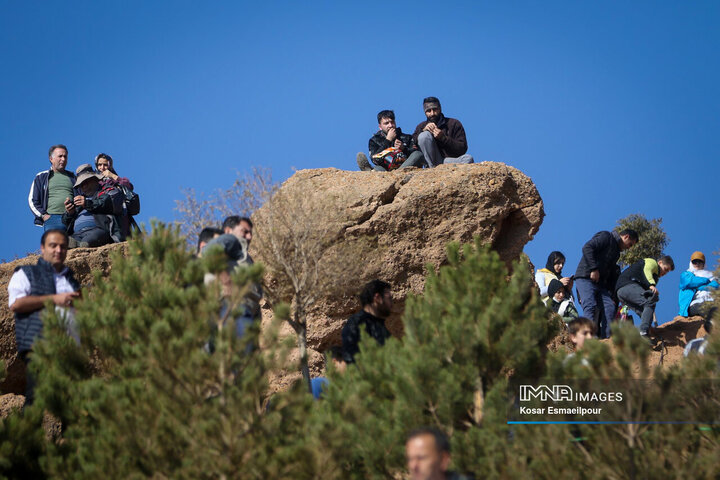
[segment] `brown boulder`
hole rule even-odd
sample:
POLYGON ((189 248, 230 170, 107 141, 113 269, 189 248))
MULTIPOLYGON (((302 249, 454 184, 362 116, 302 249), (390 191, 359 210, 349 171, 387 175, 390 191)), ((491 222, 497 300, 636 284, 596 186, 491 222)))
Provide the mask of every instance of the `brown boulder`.
MULTIPOLYGON (((330 345, 340 343, 340 333, 346 318, 359 308, 356 295, 365 283, 376 277, 392 284, 395 305, 387 326, 396 337, 402 334, 401 316, 408 293, 420 294, 424 287, 426 265, 439 266, 446 260, 446 244, 452 241, 468 244, 476 235, 493 247, 507 264, 519 258, 525 245, 537 231, 544 217, 543 202, 533 182, 519 170, 501 163, 485 162, 471 165, 444 165, 431 169, 412 169, 389 172, 352 172, 331 168, 299 171, 284 183, 280 189, 290 196, 301 195, 310 199, 310 204, 319 206, 340 200, 334 210, 341 212, 345 237, 369 237, 377 246, 378 254, 352 260, 367 263, 362 276, 357 278, 354 287, 344 295, 324 298, 317 302, 309 315, 308 342, 310 349, 323 352, 330 345)), ((256 214, 258 231, 262 231, 263 208, 256 214)), ((268 307, 263 310, 264 321, 268 322, 273 314, 268 307)), ((255 241, 259 247, 263 239, 259 233, 255 241)), ((322 216, 327 209, 317 208, 322 216)))

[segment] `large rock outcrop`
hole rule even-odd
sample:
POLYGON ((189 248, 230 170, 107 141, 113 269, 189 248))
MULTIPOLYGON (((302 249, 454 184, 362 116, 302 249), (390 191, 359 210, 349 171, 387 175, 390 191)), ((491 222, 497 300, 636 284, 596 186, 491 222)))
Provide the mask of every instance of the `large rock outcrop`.
MULTIPOLYGON (((342 200, 335 208, 342 212, 345 237, 364 237, 372 239, 379 253, 352 260, 367 263, 362 276, 345 295, 322 298, 311 311, 308 332, 308 344, 312 350, 320 351, 340 341, 340 333, 345 319, 360 307, 356 296, 364 283, 374 278, 380 278, 392 284, 395 304, 388 326, 394 335, 402 335, 401 316, 408 293, 420 294, 423 290, 427 263, 438 267, 446 259, 446 245, 452 241, 467 243, 477 236, 493 247, 508 264, 519 257, 525 245, 537 231, 544 216, 543 203, 533 182, 519 170, 501 163, 484 162, 470 165, 442 165, 433 169, 413 169, 390 172, 350 172, 331 168, 299 171, 282 185, 281 190, 291 197, 297 194, 307 196, 313 205, 324 205, 329 201, 342 200)), ((253 242, 262 243, 261 226, 263 214, 263 208, 256 214, 259 235, 253 242)), ((266 322, 272 316, 270 309, 263 309, 266 322)), ((319 355, 311 351, 311 365, 319 355)), ((318 208, 320 216, 328 210, 318 208)))
MULTIPOLYGON (((364 283, 375 277, 392 283, 395 306, 388 325, 393 335, 402 336, 401 318, 407 294, 423 292, 426 265, 440 266, 444 261, 448 241, 471 242, 475 235, 490 244, 508 264, 518 258, 526 244, 538 230, 544 216, 543 203, 531 179, 515 168, 499 163, 485 162, 471 165, 442 165, 433 169, 414 169, 390 172, 350 172, 330 168, 299 171, 283 184, 282 191, 296 192, 311 199, 314 205, 325 205, 331 201, 343 224, 344 235, 348 238, 371 237, 377 254, 361 255, 352 262, 366 262, 364 273, 345 294, 320 299, 310 311, 309 340, 313 370, 318 371, 321 351, 340 340, 340 333, 345 319, 359 308, 356 296, 364 283)), ((7 285, 15 267, 36 262, 36 255, 0 265, 0 356, 8 367, 8 374, 0 389, 4 392, 23 393, 24 369, 15 358, 14 320, 7 304, 7 285)), ((91 249, 76 249, 69 253, 67 262, 84 286, 91 286, 93 270, 99 270, 107 277, 111 268, 110 255, 112 250, 126 247, 121 244, 91 249)), ((266 305, 262 314, 266 322, 273 314, 266 305)), ((259 235, 253 242, 263 242, 259 235)))

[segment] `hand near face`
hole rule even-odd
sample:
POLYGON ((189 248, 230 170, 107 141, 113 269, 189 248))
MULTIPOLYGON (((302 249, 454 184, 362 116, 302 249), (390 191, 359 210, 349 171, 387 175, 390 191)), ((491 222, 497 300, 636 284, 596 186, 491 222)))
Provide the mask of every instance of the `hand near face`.
POLYGON ((77 195, 79 196, 75 196, 73 202, 75 206, 82 208, 84 208, 85 204, 85 197, 81 195, 77 195))
POLYGON ((388 131, 386 135, 386 139, 391 142, 397 137, 396 128, 392 127, 388 130, 388 131))

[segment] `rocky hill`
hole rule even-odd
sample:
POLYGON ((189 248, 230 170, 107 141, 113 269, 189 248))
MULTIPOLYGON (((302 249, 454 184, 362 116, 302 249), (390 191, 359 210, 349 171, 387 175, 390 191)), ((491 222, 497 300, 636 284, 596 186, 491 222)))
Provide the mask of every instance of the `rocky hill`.
MULTIPOLYGON (((360 307, 356 296, 363 284, 373 278, 380 278, 392 284, 395 304, 388 326, 394 335, 401 336, 403 328, 400 320, 407 296, 423 292, 426 264, 438 266, 445 260, 445 246, 449 241, 470 242, 475 235, 490 244, 508 264, 519 257, 525 245, 538 230, 544 216, 543 203, 531 179, 516 169, 500 163, 486 162, 472 165, 443 165, 434 169, 414 169, 384 173, 374 172, 351 172, 334 169, 302 170, 283 183, 282 189, 287 192, 298 192, 320 205, 332 201, 335 211, 342 215, 345 235, 371 237, 379 253, 355 260, 366 263, 364 278, 357 278, 355 287, 341 295, 321 299, 310 312, 309 339, 311 367, 316 373, 320 368, 321 352, 330 345, 340 342, 340 333, 345 319, 360 307)), ((36 255, 0 265, 0 357, 8 366, 6 379, 0 386, 2 393, 22 393, 24 389, 24 368, 16 360, 13 317, 7 305, 7 285, 15 267, 36 262, 36 255)), ((69 253, 67 262, 85 288, 92 288, 93 272, 98 270, 106 278, 112 267, 110 258, 113 251, 125 252, 126 244, 118 244, 92 249, 75 249, 69 253)), ((688 340, 704 334, 701 321, 691 319, 672 322, 660 329, 667 341, 667 351, 662 357, 665 364, 675 362, 682 356, 682 349, 688 340)), ((294 380, 295 373, 273 379, 274 387, 279 388, 294 380)), ((270 321, 272 310, 266 305, 263 309, 263 322, 270 321)), ((653 362, 660 362, 661 352, 654 352, 653 362)), ((252 243, 251 253, 260 244, 252 243)), ((288 326, 284 333, 293 335, 288 326)), ((555 345, 561 349, 562 338, 555 345)))

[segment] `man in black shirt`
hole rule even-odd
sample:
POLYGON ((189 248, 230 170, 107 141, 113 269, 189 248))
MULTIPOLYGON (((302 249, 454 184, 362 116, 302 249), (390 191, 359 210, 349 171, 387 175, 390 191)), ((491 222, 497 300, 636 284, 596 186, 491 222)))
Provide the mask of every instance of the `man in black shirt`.
POLYGON ((362 310, 350 317, 342 331, 342 339, 343 359, 348 363, 353 363, 355 354, 359 352, 360 331, 363 326, 365 333, 376 340, 380 345, 384 345, 386 339, 390 337, 390 333, 385 325, 385 319, 391 314, 392 303, 391 286, 387 283, 380 280, 373 280, 366 285, 360 295, 362 310))

